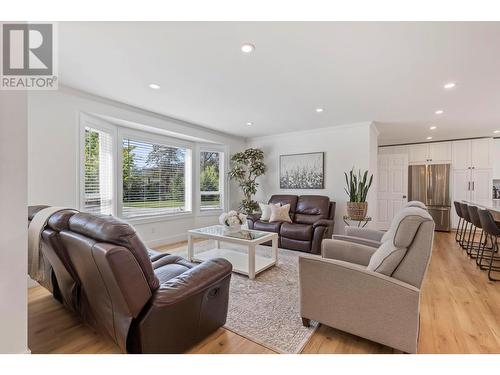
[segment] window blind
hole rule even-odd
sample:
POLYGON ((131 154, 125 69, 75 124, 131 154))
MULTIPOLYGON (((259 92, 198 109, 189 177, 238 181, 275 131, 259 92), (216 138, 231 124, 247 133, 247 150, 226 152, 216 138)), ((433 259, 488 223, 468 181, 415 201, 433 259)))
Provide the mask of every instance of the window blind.
POLYGON ((122 217, 127 218, 156 215, 161 215, 182 212, 186 211, 186 149, 141 141, 124 137, 122 145, 123 169, 122 217))
POLYGON ((200 154, 200 210, 222 209, 222 200, 223 202, 221 190, 222 182, 221 184, 222 158, 222 153, 210 151, 202 151, 200 154))
POLYGON ((113 214, 113 139, 111 134, 104 131, 85 126, 84 170, 84 186, 82 210, 88 212, 96 214, 113 214))

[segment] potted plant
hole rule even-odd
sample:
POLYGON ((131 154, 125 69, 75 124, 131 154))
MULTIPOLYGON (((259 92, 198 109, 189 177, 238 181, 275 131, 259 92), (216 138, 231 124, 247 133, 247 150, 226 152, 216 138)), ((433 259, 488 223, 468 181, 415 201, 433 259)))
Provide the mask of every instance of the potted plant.
POLYGON ((257 202, 251 199, 256 192, 259 185, 256 181, 257 178, 265 173, 266 169, 264 162, 264 154, 262 150, 254 148, 250 148, 235 154, 231 157, 232 167, 228 173, 230 180, 236 180, 242 190, 244 198, 240 204, 239 210, 246 214, 250 214, 256 211, 259 207, 257 202))
POLYGON ((368 207, 368 203, 366 201, 367 195, 373 181, 373 173, 368 180, 368 171, 365 171, 362 175, 360 169, 356 175, 354 168, 348 173, 344 171, 347 187, 346 185, 345 191, 349 197, 349 201, 347 204, 347 213, 350 218, 354 220, 363 220, 366 216, 368 207))

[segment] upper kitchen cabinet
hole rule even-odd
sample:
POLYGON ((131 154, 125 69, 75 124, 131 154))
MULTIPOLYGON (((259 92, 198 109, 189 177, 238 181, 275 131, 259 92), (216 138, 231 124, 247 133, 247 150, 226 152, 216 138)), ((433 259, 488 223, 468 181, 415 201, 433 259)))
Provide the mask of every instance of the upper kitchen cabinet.
POLYGON ((446 163, 450 163, 452 159, 452 151, 451 142, 437 142, 429 144, 429 157, 430 161, 435 163, 438 162, 446 163))
POLYGON ((492 154, 493 140, 490 138, 483 138, 485 139, 480 139, 457 141, 452 142, 452 164, 454 169, 488 169, 492 168, 492 154))
POLYGON ((488 169, 493 167, 493 160, 492 156, 493 144, 493 139, 489 138, 481 139, 471 140, 471 166, 475 169, 488 169))
POLYGON ((379 147, 379 149, 378 153, 381 154, 403 154, 408 155, 408 147, 410 146, 402 145, 400 146, 385 146, 379 147))
POLYGON ((409 146, 409 163, 414 164, 439 163, 450 163, 452 158, 451 143, 449 142, 433 142, 435 143, 417 144, 409 146))

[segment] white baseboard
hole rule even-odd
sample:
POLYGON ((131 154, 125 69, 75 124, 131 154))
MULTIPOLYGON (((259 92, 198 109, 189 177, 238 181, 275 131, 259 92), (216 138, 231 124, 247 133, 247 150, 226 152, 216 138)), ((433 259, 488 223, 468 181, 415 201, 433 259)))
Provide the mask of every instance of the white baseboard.
POLYGON ((153 248, 167 245, 178 242, 185 241, 187 240, 187 234, 178 234, 180 235, 171 236, 163 238, 147 241, 146 240, 146 245, 149 247, 153 248))

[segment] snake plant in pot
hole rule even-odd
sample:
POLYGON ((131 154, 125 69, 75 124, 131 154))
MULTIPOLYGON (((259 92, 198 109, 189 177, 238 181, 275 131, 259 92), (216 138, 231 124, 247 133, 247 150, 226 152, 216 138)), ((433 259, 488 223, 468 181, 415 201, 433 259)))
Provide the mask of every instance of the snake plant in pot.
POLYGON ((366 171, 362 174, 360 170, 356 173, 353 168, 349 173, 345 172, 346 186, 345 191, 349 197, 349 201, 347 204, 347 213, 350 218, 354 220, 362 220, 366 217, 368 206, 366 200, 368 193, 373 181, 373 173, 368 179, 368 171, 366 171))

